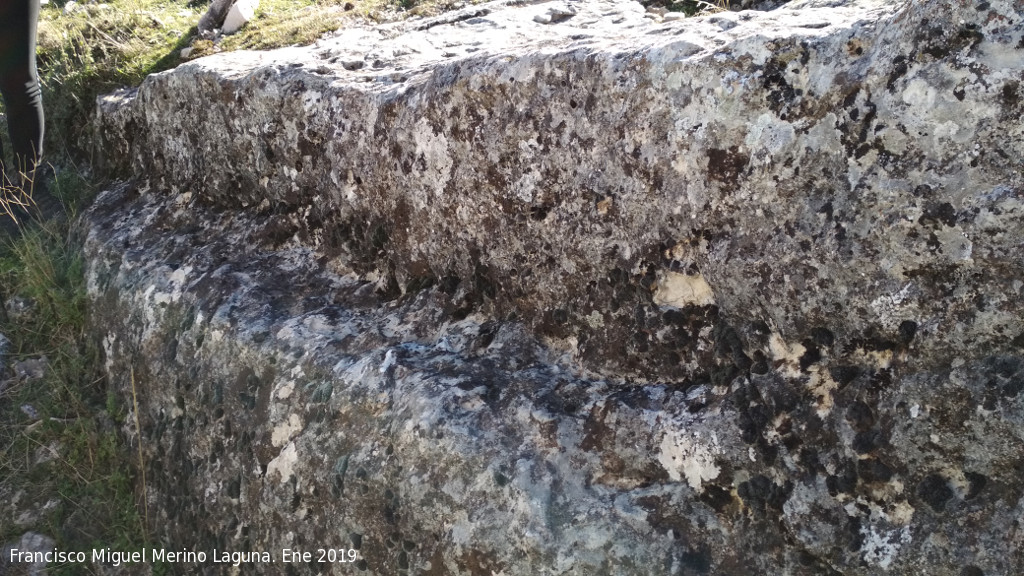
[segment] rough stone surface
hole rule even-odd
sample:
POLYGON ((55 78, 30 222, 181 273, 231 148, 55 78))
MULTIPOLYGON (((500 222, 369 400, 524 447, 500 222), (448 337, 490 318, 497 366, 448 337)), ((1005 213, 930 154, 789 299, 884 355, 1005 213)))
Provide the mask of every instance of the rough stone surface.
MULTIPOLYGON (((632 3, 592 2, 482 5, 435 20, 351 31, 311 48, 217 55, 150 78, 138 89, 100 100, 97 132, 106 169, 143 178, 103 194, 88 217, 89 288, 111 378, 125 391, 132 372, 139 386, 151 506, 169 543, 207 549, 360 548, 359 570, 372 574, 1012 574, 1024 569, 1018 519, 1024 510, 1024 382, 1021 237, 1024 208, 1024 127, 1020 121, 1024 15, 1013 2, 810 2, 767 12, 739 12, 661 23, 632 3)), ((351 566, 301 568, 346 575, 351 566)), ((245 573, 279 573, 280 567, 253 565, 245 573)))
POLYGON ((12 542, 2 547, 2 557, 0 557, 0 575, 7 576, 47 576, 46 562, 22 562, 14 563, 10 562, 10 555, 12 550, 34 553, 45 553, 54 549, 55 541, 51 538, 45 535, 32 532, 25 532, 16 542, 12 542))
POLYGON ((249 22, 254 16, 259 3, 258 0, 236 0, 232 5, 224 20, 222 31, 226 34, 234 34, 249 22))

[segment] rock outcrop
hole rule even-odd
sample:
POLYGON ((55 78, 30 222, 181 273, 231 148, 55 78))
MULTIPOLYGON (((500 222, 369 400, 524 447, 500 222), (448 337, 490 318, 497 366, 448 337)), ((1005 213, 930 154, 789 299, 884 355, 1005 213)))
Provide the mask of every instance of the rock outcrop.
MULTIPOLYGON (((126 394, 139 391, 150 506, 165 539, 176 548, 271 551, 279 563, 246 566, 246 573, 281 573, 281 549, 358 548, 357 568, 369 574, 1009 574, 1024 568, 1017 523, 1024 505, 1024 398, 1022 287, 1024 11, 1014 2, 809 2, 766 12, 744 11, 663 23, 629 2, 488 3, 436 19, 342 33, 313 47, 216 55, 149 78, 139 88, 100 99, 96 133, 105 169, 139 177, 102 195, 88 215, 89 287, 111 377, 126 394)), ((352 573, 350 563, 294 566, 297 572, 352 573)))

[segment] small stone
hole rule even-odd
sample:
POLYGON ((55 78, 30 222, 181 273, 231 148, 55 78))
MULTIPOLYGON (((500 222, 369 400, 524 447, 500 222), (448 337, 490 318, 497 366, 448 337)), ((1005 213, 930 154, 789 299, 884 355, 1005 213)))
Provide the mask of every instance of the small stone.
POLYGON ((259 0, 237 0, 230 9, 223 23, 222 30, 224 34, 234 34, 252 19, 259 4, 259 0))
POLYGON ((27 381, 39 379, 45 376, 47 370, 49 365, 49 360, 44 356, 29 359, 15 363, 13 367, 16 378, 27 381))
POLYGON ((558 5, 553 7, 549 7, 545 13, 534 16, 533 20, 538 23, 547 24, 560 22, 568 19, 577 14, 576 8, 568 5, 558 5))
POLYGON ((7 300, 4 304, 8 317, 12 320, 17 320, 26 316, 35 311, 37 304, 33 299, 19 296, 15 296, 7 300))
POLYGON ((13 564, 9 564, 13 550, 31 553, 45 553, 54 550, 56 543, 52 538, 35 532, 25 532, 17 542, 12 542, 4 545, 0 559, 0 574, 46 575, 46 561, 40 562, 13 564))

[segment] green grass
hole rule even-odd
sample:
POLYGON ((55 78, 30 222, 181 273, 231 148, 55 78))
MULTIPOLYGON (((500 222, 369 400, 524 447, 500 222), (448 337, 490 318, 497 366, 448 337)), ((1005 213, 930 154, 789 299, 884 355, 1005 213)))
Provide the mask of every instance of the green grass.
POLYGON ((184 3, 155 2, 148 0, 125 0, 100 4, 83 4, 76 10, 65 12, 60 3, 46 5, 41 14, 38 49, 38 58, 47 117, 47 148, 48 154, 78 158, 87 157, 91 133, 89 126, 97 95, 110 91, 118 87, 137 85, 149 73, 177 65, 175 46, 183 43, 199 14, 198 8, 190 8, 184 3))
MULTIPOLYGON (((86 549, 96 545, 116 545, 128 550, 143 544, 145 531, 136 506, 137 492, 131 453, 118 428, 125 412, 116 398, 109 398, 101 370, 100 349, 86 334, 88 309, 79 236, 69 225, 53 221, 46 225, 29 227, 17 241, 5 240, 0 248, 0 283, 4 298, 31 303, 16 314, 4 314, 0 327, 11 342, 8 362, 46 358, 46 371, 41 379, 9 379, 0 397, 0 477, 9 500, 20 493, 18 512, 37 512, 27 526, 4 521, 0 526, 0 541, 11 541, 29 529, 54 537, 63 549, 86 549)), ((88 183, 76 176, 59 176, 53 185, 56 190, 88 198, 88 183)), ((81 574, 81 567, 54 567, 56 573, 81 574)))

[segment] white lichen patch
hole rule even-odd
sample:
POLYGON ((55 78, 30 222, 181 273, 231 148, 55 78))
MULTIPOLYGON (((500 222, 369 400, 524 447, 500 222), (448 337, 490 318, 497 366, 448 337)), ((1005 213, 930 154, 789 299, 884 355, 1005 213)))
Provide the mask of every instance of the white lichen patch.
POLYGON ((289 443, 278 455, 268 463, 266 474, 267 479, 274 479, 280 484, 287 482, 295 475, 294 468, 298 460, 297 450, 294 443, 289 443))
POLYGON ((717 478, 721 471, 715 460, 715 455, 722 453, 717 436, 712 434, 710 441, 702 441, 699 433, 688 433, 684 431, 670 430, 665 433, 660 446, 659 461, 668 473, 672 481, 678 482, 685 478, 690 487, 699 492, 703 492, 703 483, 717 478))
POLYGON ((295 382, 291 380, 286 382, 277 390, 276 395, 278 399, 283 400, 289 398, 294 391, 295 387, 295 382))
POLYGON ((385 355, 384 359, 380 366, 379 371, 382 374, 386 373, 387 371, 395 365, 397 361, 395 351, 393 350, 388 350, 385 355))
POLYGON ((745 140, 745 144, 753 152, 752 156, 758 158, 761 163, 769 163, 771 159, 790 147, 795 137, 795 132, 792 124, 778 119, 774 114, 765 113, 759 116, 756 121, 750 124, 749 131, 745 140))
POLYGON ((436 133, 431 125, 426 119, 422 119, 416 125, 413 137, 416 147, 417 155, 422 155, 427 167, 431 187, 436 194, 440 194, 450 177, 453 161, 448 149, 448 140, 444 135, 436 133))
POLYGON ((681 308, 689 305, 706 306, 715 304, 715 297, 711 287, 701 274, 689 275, 668 271, 662 271, 659 275, 654 287, 653 299, 657 305, 681 308))
POLYGON ((903 321, 914 315, 915 311, 911 297, 915 289, 913 283, 907 283, 903 288, 892 294, 883 294, 871 301, 870 306, 877 316, 882 325, 888 329, 895 329, 903 321))
POLYGON ((604 319, 601 313, 595 310, 584 319, 592 329, 596 329, 600 328, 604 326, 604 319))
POLYGON ((904 527, 897 530, 880 530, 874 526, 861 527, 861 534, 864 538, 864 543, 862 547, 863 560, 869 564, 886 570, 891 566, 900 550, 905 545, 910 543, 912 539, 910 527, 904 527))
POLYGON ((300 415, 292 413, 289 417, 287 421, 276 426, 272 432, 271 442, 273 446, 278 447, 282 446, 289 441, 303 429, 303 424, 300 415))

